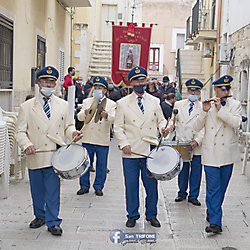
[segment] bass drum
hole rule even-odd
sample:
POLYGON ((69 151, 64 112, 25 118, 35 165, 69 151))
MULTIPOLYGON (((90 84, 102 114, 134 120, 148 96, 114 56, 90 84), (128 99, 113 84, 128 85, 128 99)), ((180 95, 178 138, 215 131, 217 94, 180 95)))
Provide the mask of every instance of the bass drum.
POLYGON ((63 146, 57 150, 54 154, 52 158, 52 164, 55 171, 57 175, 58 175, 64 179, 73 179, 81 177, 82 175, 86 173, 90 165, 90 161, 88 153, 86 149, 87 148, 85 148, 78 144, 72 144, 69 146, 67 145, 63 146))
POLYGON ((176 176, 181 172, 183 165, 183 161, 181 156, 178 151, 174 148, 170 146, 167 146, 163 145, 158 148, 158 152, 155 147, 150 153, 149 156, 153 157, 153 159, 149 158, 147 160, 147 168, 156 179, 164 181, 173 179, 176 176))

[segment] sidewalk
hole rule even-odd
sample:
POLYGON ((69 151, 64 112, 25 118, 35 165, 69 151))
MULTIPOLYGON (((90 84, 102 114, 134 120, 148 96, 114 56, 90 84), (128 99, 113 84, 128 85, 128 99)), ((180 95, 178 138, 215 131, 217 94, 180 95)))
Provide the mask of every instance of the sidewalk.
MULTIPOLYGON (((56 250, 61 249, 74 250, 93 249, 97 250, 110 249, 138 250, 145 249, 168 249, 172 250, 187 249, 209 249, 218 250, 228 246, 243 250, 250 249, 250 218, 250 184, 245 176, 240 174, 242 162, 237 164, 226 197, 224 205, 223 234, 208 236, 204 230, 207 225, 205 218, 205 184, 203 176, 200 199, 202 206, 196 207, 186 201, 182 203, 175 203, 174 199, 177 192, 177 178, 170 181, 159 182, 158 218, 163 226, 159 229, 151 227, 149 223, 145 221, 144 210, 144 203, 145 195, 141 183, 140 202, 140 209, 141 217, 137 222, 135 228, 130 229, 125 226, 126 219, 124 183, 121 162, 121 151, 118 150, 116 140, 112 139, 110 148, 109 163, 110 172, 104 190, 104 197, 97 197, 91 188, 89 193, 78 197, 75 192, 79 189, 78 180, 62 180, 61 185, 61 209, 60 216, 63 220, 62 226, 64 234, 60 237, 52 236, 47 230, 46 226, 33 230, 29 228, 29 224, 33 217, 29 187, 27 176, 17 184, 11 178, 9 198, 5 199, 0 198, 0 249, 5 250, 9 249, 24 250, 34 249, 39 250, 44 249, 56 250), (110 234, 113 229, 118 229, 125 233, 157 233, 156 243, 149 243, 141 242, 113 244, 110 239, 110 234)), ((3 197, 2 178, 0 178, 0 197, 3 197)), ((92 178, 95 173, 91 173, 92 178)))

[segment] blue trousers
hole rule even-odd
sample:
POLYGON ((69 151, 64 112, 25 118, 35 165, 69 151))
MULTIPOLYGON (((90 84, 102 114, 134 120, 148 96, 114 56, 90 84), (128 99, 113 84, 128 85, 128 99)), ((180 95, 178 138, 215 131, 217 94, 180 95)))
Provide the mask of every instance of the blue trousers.
POLYGON ((210 223, 211 224, 215 224, 221 226, 222 214, 222 206, 224 199, 225 193, 227 189, 232 173, 233 168, 233 164, 229 164, 231 165, 226 165, 219 167, 208 166, 204 165, 204 168, 206 176, 206 195, 207 215, 209 219, 210 223))
MULTIPOLYGON (((95 152, 96 154, 96 172, 95 180, 93 186, 95 190, 100 189, 98 190, 102 190, 104 186, 106 180, 107 170, 107 162, 109 150, 109 146, 103 146, 86 143, 82 143, 82 146, 86 148, 88 152, 90 158, 90 162, 92 162, 94 155, 95 152)), ((88 169, 86 173, 82 176, 80 178, 80 184, 81 188, 83 188, 87 190, 89 190, 90 186, 90 179, 89 181, 90 173, 90 169, 88 169)))
POLYGON ((28 169, 29 174, 31 194, 33 202, 33 208, 35 217, 45 220, 47 226, 50 227, 56 225, 60 225, 62 220, 58 218, 59 211, 60 207, 60 180, 58 176, 54 173, 53 167, 45 167, 47 168, 36 169, 34 170, 28 169))
POLYGON ((200 185, 201 181, 202 171, 201 156, 199 155, 194 155, 192 159, 191 164, 188 162, 184 162, 183 164, 183 168, 179 175, 178 176, 178 185, 179 189, 178 194, 179 195, 186 197, 187 195, 188 181, 189 183, 189 195, 188 200, 195 199, 193 198, 198 198, 200 189, 200 185), (191 166, 191 173, 190 170, 190 164, 191 166))
POLYGON ((139 219, 140 215, 138 211, 139 207, 139 183, 140 171, 141 173, 141 178, 143 182, 144 187, 146 191, 146 198, 145 202, 146 206, 146 218, 153 219, 151 218, 156 218, 157 214, 158 191, 157 184, 157 180, 154 178, 149 178, 147 175, 151 176, 150 172, 147 173, 146 164, 146 159, 140 158, 123 158, 123 167, 125 183, 126 193, 126 203, 127 217, 129 218, 131 217, 135 219, 139 219))

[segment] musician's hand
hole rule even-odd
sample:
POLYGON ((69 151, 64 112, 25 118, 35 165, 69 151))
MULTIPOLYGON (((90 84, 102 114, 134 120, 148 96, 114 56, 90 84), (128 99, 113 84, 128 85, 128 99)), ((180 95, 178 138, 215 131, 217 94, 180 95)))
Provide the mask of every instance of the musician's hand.
POLYGON ((87 115, 89 111, 89 109, 85 109, 85 115, 87 115))
POLYGON ((74 141, 77 141, 81 139, 83 135, 82 135, 80 131, 74 131, 72 135, 72 139, 76 136, 77 136, 74 141))
POLYGON ((218 111, 221 109, 221 99, 217 97, 215 99, 214 97, 214 102, 215 106, 218 111))
POLYGON ((198 144, 196 140, 192 140, 190 141, 191 143, 191 150, 194 150, 198 145, 198 144))
POLYGON ((176 126, 175 125, 171 125, 170 128, 170 132, 173 132, 175 130, 176 126))
POLYGON ((105 118, 106 120, 108 118, 108 114, 103 107, 103 111, 101 113, 101 117, 105 118))
POLYGON ((131 147, 132 146, 128 145, 124 147, 123 146, 122 150, 124 154, 128 154, 131 155, 131 147))
POLYGON ((162 134, 164 137, 164 138, 169 134, 170 130, 169 128, 162 128, 162 134))
POLYGON ((27 155, 31 155, 31 154, 35 155, 36 151, 35 153, 35 147, 32 145, 30 146, 29 147, 25 149, 25 154, 27 155))
POLYGON ((207 99, 203 101, 203 111, 208 112, 208 111, 211 107, 211 103, 210 99, 207 99))

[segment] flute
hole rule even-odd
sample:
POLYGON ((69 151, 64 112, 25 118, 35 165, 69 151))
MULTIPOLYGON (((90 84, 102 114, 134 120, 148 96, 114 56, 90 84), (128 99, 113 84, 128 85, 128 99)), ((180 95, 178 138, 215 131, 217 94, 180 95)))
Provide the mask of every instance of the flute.
MULTIPOLYGON (((208 99, 203 101, 202 103, 207 103, 212 101, 216 101, 215 100, 213 97, 212 99, 208 99)), ((221 99, 232 97, 232 95, 226 95, 228 96, 221 97, 220 100, 223 100, 221 99)))

